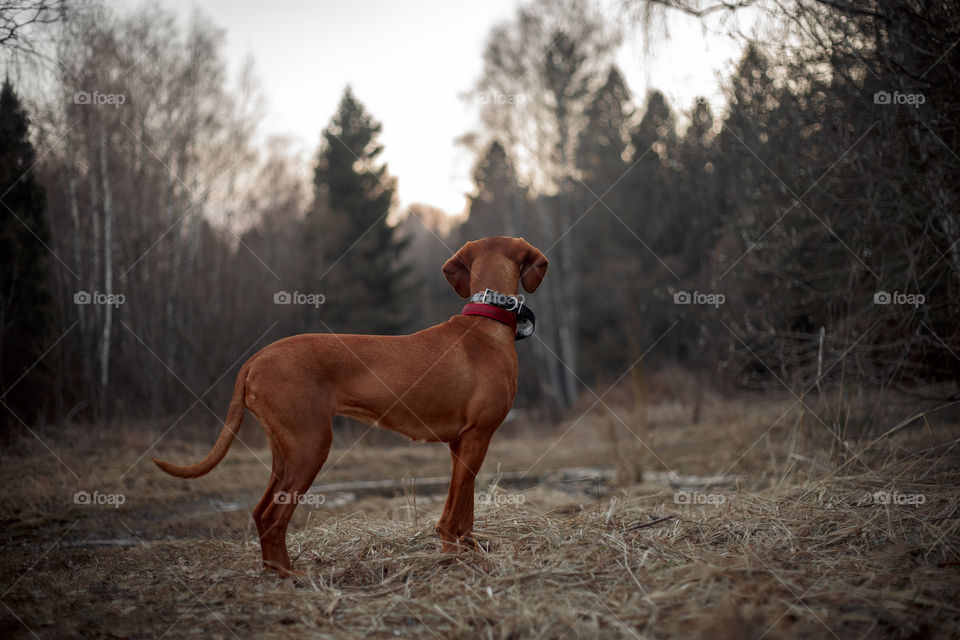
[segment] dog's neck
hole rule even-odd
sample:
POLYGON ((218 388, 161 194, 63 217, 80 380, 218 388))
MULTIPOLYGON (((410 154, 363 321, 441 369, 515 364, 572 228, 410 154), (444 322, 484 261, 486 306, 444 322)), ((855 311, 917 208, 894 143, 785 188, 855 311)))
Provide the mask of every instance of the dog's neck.
POLYGON ((515 293, 511 294, 504 293, 497 290, 487 288, 474 293, 467 299, 470 302, 490 305, 517 313, 524 302, 524 297, 515 293))
POLYGON ((461 315, 474 317, 479 316, 495 321, 488 326, 497 331, 508 331, 511 337, 515 337, 517 329, 517 319, 516 314, 499 307, 487 303, 470 301, 466 304, 461 311, 461 315))
POLYGON ((475 284, 471 283, 470 290, 472 296, 486 292, 501 293, 507 296, 518 297, 518 287, 517 283, 512 286, 497 286, 481 284, 475 284))
POLYGON ((535 317, 532 310, 524 306, 524 297, 519 295, 509 295, 490 289, 486 289, 482 292, 478 292, 471 295, 461 314, 468 316, 482 316, 496 321, 509 329, 515 340, 520 340, 528 337, 533 334, 535 323, 535 317))

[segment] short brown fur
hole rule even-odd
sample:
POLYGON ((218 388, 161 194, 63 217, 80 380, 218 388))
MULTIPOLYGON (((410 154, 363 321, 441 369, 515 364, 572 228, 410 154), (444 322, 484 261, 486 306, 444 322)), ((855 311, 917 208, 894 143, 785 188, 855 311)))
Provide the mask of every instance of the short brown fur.
MULTIPOLYGON (((297 501, 277 501, 277 495, 297 496, 306 493, 327 457, 332 443, 332 416, 343 415, 399 432, 415 440, 448 443, 453 463, 449 495, 437 526, 444 553, 478 545, 472 536, 475 481, 491 438, 509 411, 517 389, 517 360, 512 329, 487 317, 458 315, 443 323, 404 337, 343 334, 304 334, 282 339, 262 349, 240 368, 224 428, 210 453, 199 463, 184 468, 155 458, 154 463, 171 475, 191 479, 206 474, 223 459, 242 422, 244 409, 249 409, 264 426, 274 459, 269 487, 252 512, 261 543, 263 564, 285 576, 294 573, 286 547, 286 531, 297 501)), ((443 267, 443 274, 462 298, 487 288, 514 295, 520 282, 528 293, 537 289, 548 267, 547 257, 523 239, 500 236, 466 243, 443 267)))

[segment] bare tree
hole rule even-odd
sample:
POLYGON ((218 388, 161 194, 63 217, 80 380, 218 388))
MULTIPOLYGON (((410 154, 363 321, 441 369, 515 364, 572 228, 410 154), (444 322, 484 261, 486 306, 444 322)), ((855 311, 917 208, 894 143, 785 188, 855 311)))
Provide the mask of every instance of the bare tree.
MULTIPOLYGON (((772 43, 752 42, 727 90, 730 107, 720 137, 725 240, 718 246, 715 276, 737 282, 728 321, 734 332, 727 347, 742 381, 757 385, 820 390, 822 397, 812 421, 827 426, 842 449, 860 389, 895 388, 926 399, 956 398, 960 332, 954 318, 960 299, 960 234, 958 170, 960 61, 956 53, 958 9, 954 2, 938 2, 922 5, 900 0, 871 4, 852 0, 795 0, 784 3, 753 3, 769 21, 772 43)), ((697 2, 658 0, 636 5, 649 10, 665 7, 701 17, 714 13, 735 12, 751 3, 697 2)), ((872 404, 862 425, 879 425, 889 417, 883 404, 872 404)))
POLYGON ((213 327, 205 320, 232 305, 228 287, 213 284, 230 282, 233 254, 243 248, 235 231, 258 217, 244 212, 260 161, 251 144, 259 114, 248 68, 237 91, 230 88, 222 55, 223 34, 197 13, 184 33, 173 14, 154 6, 121 14, 93 5, 66 20, 58 47, 60 93, 46 117, 51 148, 48 158, 63 170, 55 173, 54 234, 74 263, 69 268, 79 278, 64 295, 81 290, 110 299, 123 296, 124 304, 64 305, 64 327, 79 320, 77 350, 83 363, 82 391, 73 394, 91 400, 96 415, 109 416, 138 397, 156 413, 178 405, 219 377, 232 360, 230 353, 211 355, 196 347, 207 338, 237 338, 213 327))
POLYGON ((578 390, 579 326, 578 291, 579 247, 574 227, 584 212, 577 209, 572 194, 575 178, 573 159, 578 135, 585 123, 585 112, 596 90, 603 84, 620 36, 594 7, 581 0, 566 0, 558 7, 555 2, 534 2, 519 8, 516 20, 497 26, 489 37, 484 56, 484 70, 475 88, 483 125, 490 138, 500 140, 517 163, 519 176, 534 192, 554 197, 537 199, 532 207, 539 230, 532 235, 551 252, 553 276, 541 289, 540 299, 555 331, 544 331, 537 339, 537 351, 544 364, 555 400, 564 407, 574 400, 578 390))
POLYGON ((0 48, 33 53, 34 49, 31 39, 26 35, 31 26, 37 25, 50 24, 59 20, 66 9, 66 2, 62 0, 0 0, 0 48))

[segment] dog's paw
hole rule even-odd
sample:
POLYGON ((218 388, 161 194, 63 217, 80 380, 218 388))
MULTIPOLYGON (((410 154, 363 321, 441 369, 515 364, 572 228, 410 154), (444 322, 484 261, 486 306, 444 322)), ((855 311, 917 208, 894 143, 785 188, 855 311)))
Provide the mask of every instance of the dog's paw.
POLYGON ((465 535, 460 538, 457 545, 462 549, 471 550, 481 552, 489 552, 489 541, 479 541, 471 535, 465 535))
POLYGON ((306 574, 288 567, 284 567, 274 563, 264 563, 264 573, 275 575, 281 579, 306 578, 306 574))

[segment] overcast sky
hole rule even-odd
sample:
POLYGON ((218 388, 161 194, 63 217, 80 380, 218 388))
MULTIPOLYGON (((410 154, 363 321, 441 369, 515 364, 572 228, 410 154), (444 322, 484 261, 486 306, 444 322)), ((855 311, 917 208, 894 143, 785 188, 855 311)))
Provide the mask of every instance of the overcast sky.
MULTIPOLYGON (((463 212, 471 186, 470 173, 475 157, 454 142, 457 137, 475 128, 476 113, 462 98, 480 74, 485 40, 493 24, 515 17, 517 0, 489 0, 482 2, 355 0, 348 2, 317 0, 280 0, 270 3, 248 0, 159 0, 187 17, 196 6, 227 31, 227 57, 235 72, 250 55, 267 102, 263 133, 288 135, 311 163, 323 130, 333 114, 345 85, 350 84, 358 98, 383 125, 384 158, 397 178, 401 208, 417 201, 434 205, 451 214, 463 212)), ((726 73, 740 54, 740 45, 717 29, 706 31, 693 19, 674 13, 669 22, 670 38, 646 48, 640 28, 627 36, 617 59, 638 104, 649 88, 661 89, 679 112, 688 109, 696 95, 706 95, 718 115, 724 106, 718 91, 718 72, 726 73)))

